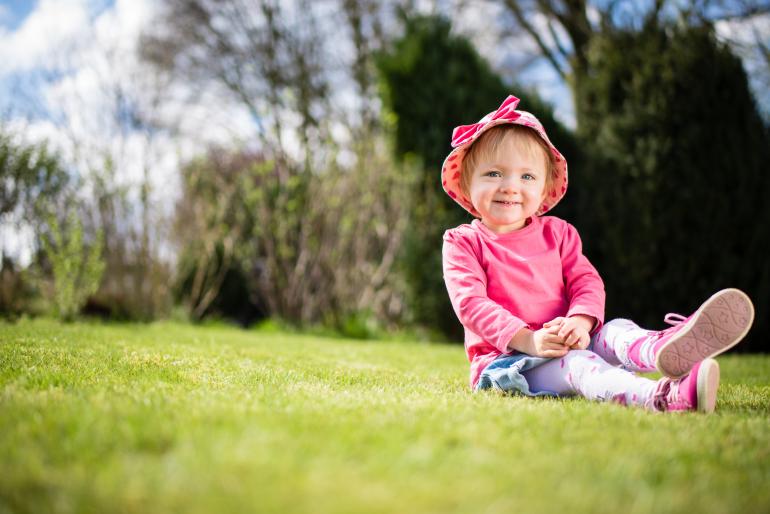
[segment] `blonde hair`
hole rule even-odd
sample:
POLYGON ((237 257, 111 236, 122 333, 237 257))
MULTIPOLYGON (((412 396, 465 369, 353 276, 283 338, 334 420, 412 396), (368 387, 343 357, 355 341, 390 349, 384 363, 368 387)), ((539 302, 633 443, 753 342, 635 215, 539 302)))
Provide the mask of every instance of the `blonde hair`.
POLYGON ((546 183, 545 190, 549 191, 555 180, 556 166, 555 158, 550 148, 534 129, 525 126, 514 124, 503 124, 491 128, 482 134, 476 141, 472 143, 463 160, 460 181, 460 190, 468 196, 473 172, 481 159, 495 153, 506 139, 510 138, 518 148, 529 153, 533 152, 535 148, 541 149, 544 154, 546 166, 546 183))

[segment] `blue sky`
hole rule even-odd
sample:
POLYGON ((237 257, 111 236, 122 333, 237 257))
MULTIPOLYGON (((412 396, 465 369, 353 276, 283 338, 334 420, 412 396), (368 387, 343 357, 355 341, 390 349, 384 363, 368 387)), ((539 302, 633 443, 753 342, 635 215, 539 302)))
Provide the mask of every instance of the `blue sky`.
MULTIPOLYGON (((23 22, 39 5, 41 0, 0 0, 0 31, 15 31, 23 22)), ((90 2, 96 13, 113 4, 115 0, 95 0, 90 2)))
POLYGON ((33 10, 38 1, 31 0, 2 0, 0 3, 0 25, 6 30, 15 31, 23 21, 33 10))

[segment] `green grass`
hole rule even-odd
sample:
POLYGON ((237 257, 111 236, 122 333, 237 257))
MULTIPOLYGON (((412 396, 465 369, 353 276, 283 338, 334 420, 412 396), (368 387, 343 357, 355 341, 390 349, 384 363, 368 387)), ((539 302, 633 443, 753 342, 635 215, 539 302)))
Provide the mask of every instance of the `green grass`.
POLYGON ((716 414, 661 415, 578 399, 538 400, 471 393, 467 388, 467 365, 462 347, 401 342, 366 342, 164 323, 148 325, 59 324, 49 320, 0 324, 0 512, 84 512, 107 513, 188 512, 436 513, 587 512, 593 513, 704 512, 770 512, 770 356, 721 356, 722 385, 716 414))

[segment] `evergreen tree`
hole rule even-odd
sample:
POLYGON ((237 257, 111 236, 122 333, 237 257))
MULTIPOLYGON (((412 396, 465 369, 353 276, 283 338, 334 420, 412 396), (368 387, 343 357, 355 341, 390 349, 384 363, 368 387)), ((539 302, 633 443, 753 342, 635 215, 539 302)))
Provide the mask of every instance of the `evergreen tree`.
MULTIPOLYGON (((594 261, 604 278, 608 294, 607 317, 628 316, 656 329, 666 311, 690 312, 709 295, 722 287, 741 287, 753 298, 758 314, 767 311, 770 294, 770 274, 763 251, 770 245, 770 209, 765 198, 770 189, 770 179, 765 168, 770 159, 770 139, 749 91, 747 78, 739 59, 716 40, 710 27, 655 27, 651 25, 638 32, 613 32, 596 39, 589 54, 591 72, 576 91, 580 136, 590 150, 591 162, 583 181, 592 194, 583 196, 580 208, 581 227, 595 250, 594 261)), ((770 327, 762 316, 758 316, 750 339, 740 349, 758 351, 770 327)))

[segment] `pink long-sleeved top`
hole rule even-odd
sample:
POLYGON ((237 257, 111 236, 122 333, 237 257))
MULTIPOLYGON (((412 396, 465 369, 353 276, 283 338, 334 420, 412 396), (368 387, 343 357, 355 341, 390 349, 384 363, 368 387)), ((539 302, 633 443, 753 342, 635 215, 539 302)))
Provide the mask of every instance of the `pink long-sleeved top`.
POLYGON ((539 329, 547 322, 557 317, 581 314, 596 318, 594 332, 600 328, 604 320, 605 291, 603 283, 597 271, 582 253, 582 244, 576 229, 564 220, 550 216, 532 217, 529 224, 519 230, 504 234, 496 234, 478 220, 445 231, 443 249, 443 274, 452 305, 465 330, 465 349, 470 362, 470 385, 475 387, 484 368, 500 355, 514 353, 507 345, 521 328, 539 329))

